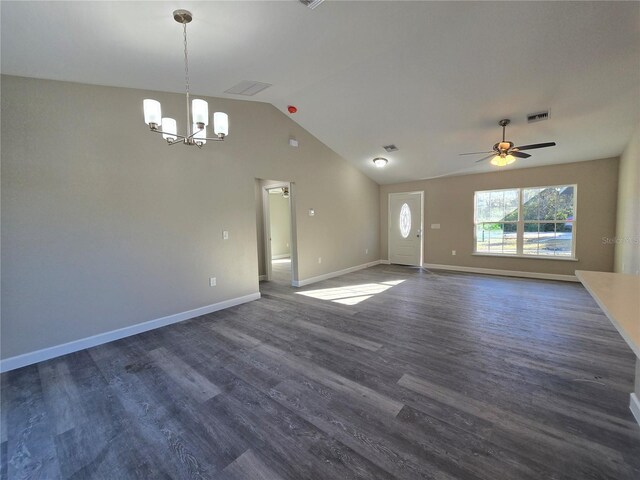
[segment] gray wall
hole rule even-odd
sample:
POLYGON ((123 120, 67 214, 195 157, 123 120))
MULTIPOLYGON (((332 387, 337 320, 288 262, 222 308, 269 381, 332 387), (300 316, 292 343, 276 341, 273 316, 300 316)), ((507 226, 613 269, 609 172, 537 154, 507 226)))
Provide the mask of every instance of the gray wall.
POLYGON ((184 129, 184 99, 183 95, 3 76, 1 86, 2 114, 2 325, 1 358, 6 358, 253 293, 258 291, 258 268, 255 191, 257 178, 282 178, 296 183, 299 266, 300 280, 379 259, 379 187, 270 104, 209 98, 210 111, 223 110, 230 115, 230 135, 224 143, 210 143, 201 150, 180 146, 168 147, 159 135, 150 133, 142 118, 142 99, 154 98, 162 102, 164 115, 173 115, 184 129), (291 135, 300 140, 300 148, 290 148, 287 141, 291 135), (208 287, 209 276, 217 276, 218 287, 208 287), (230 240, 222 240, 222 230, 230 230, 230 240), (308 208, 316 208, 316 217, 306 215, 308 208))
POLYGON ((575 270, 613 271, 614 244, 603 242, 603 237, 613 238, 615 234, 617 186, 618 180, 618 158, 523 169, 505 170, 482 174, 449 177, 380 187, 381 234, 381 258, 388 259, 388 196, 389 192, 425 191, 425 230, 424 241, 425 263, 482 268, 543 273, 573 275, 575 270), (473 200, 475 191, 517 187, 558 185, 577 184, 577 200, 576 255, 579 261, 552 260, 473 256, 473 200), (441 230, 429 229, 432 223, 441 223, 441 230), (451 250, 456 250, 456 256, 452 255, 451 250))
POLYGON ((620 164, 618 194, 618 208, 615 259, 615 272, 640 275, 640 125, 638 125, 631 140, 620 159, 620 164))

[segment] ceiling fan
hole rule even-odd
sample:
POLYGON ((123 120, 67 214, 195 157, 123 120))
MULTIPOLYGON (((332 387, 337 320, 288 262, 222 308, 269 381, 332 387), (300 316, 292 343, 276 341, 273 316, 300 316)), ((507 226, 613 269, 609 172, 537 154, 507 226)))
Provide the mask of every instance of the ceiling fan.
POLYGON ((550 142, 527 145, 519 146, 514 146, 514 143, 505 140, 505 132, 506 126, 510 123, 510 119, 503 119, 498 122, 503 130, 502 141, 494 144, 492 151, 484 152, 474 152, 459 154, 463 155, 490 154, 476 161, 477 164, 491 158, 491 164, 498 166, 505 166, 515 162, 516 158, 529 158, 531 155, 522 151, 549 147, 557 145, 555 142, 550 142))

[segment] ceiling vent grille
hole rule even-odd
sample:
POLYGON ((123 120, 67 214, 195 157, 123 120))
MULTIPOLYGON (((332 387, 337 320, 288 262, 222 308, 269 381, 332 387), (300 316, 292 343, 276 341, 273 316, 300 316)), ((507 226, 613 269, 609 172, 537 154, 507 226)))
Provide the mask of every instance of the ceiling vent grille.
POLYGON ((388 153, 394 152, 400 150, 394 144, 391 144, 383 146, 383 149, 388 153))
POLYGON ((312 9, 314 9, 321 4, 324 0, 299 0, 302 4, 312 9))
POLYGON ((225 91, 225 93, 248 96, 253 96, 271 86, 271 84, 254 81, 241 81, 241 82, 225 91))
POLYGON ((548 110, 546 111, 533 113, 527 115, 527 123, 533 123, 546 120, 549 118, 549 112, 548 110))

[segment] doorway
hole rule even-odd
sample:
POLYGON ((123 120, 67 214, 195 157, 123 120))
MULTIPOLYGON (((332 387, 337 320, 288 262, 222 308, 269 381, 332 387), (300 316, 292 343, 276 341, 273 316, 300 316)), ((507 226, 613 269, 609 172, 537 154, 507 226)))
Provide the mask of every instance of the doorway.
POLYGON ((418 266, 422 266, 423 260, 423 242, 422 238, 423 232, 423 192, 389 193, 389 208, 388 215, 389 229, 388 233, 389 263, 396 264, 418 266))
POLYGON ((261 269, 265 274, 260 276, 260 280, 266 280, 285 285, 293 285, 297 277, 297 257, 293 190, 294 186, 292 182, 262 181, 262 208, 263 212, 262 231, 263 244, 262 248, 264 263, 261 269))

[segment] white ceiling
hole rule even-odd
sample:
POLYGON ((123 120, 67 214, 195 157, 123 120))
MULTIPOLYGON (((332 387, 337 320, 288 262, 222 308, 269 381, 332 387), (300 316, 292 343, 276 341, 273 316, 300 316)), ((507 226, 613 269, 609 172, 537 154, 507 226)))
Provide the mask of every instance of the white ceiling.
POLYGON ((313 11, 294 0, 275 2, 1 2, 1 73, 97 84, 183 92, 182 29, 170 16, 175 8, 187 8, 195 14, 189 32, 192 93, 269 102, 285 112, 289 103, 299 107, 293 119, 380 184, 494 169, 487 163, 475 166, 472 157, 459 157, 462 152, 488 150, 500 137, 499 118, 512 118, 506 137, 518 144, 557 141, 557 147, 533 151, 531 159, 519 160, 511 168, 587 160, 620 155, 640 119, 640 2, 430 2, 326 1, 313 11), (274 84, 254 97, 240 97, 222 93, 243 79, 274 84), (552 112, 547 122, 526 124, 525 114, 547 109, 552 112), (385 169, 376 169, 370 159, 383 155, 391 160, 385 169), (380 146, 394 142, 401 150, 387 155, 380 146))

